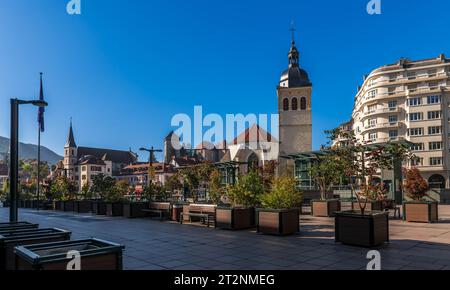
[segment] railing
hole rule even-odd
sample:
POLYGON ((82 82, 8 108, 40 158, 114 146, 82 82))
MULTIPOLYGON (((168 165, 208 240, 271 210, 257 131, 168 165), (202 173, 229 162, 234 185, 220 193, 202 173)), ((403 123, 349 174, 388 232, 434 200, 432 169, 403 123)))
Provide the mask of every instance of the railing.
POLYGON ((395 107, 391 108, 386 108, 378 109, 371 111, 365 112, 364 115, 367 116, 373 115, 376 114, 390 113, 394 113, 399 112, 399 108, 398 107, 395 107))

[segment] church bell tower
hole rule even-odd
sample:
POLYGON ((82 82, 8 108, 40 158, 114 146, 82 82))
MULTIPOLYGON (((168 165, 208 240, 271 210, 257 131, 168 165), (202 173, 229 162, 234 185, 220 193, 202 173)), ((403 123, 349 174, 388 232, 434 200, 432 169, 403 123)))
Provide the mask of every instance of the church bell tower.
MULTIPOLYGON (((278 99, 279 125, 279 135, 280 140, 279 151, 279 156, 312 151, 312 113, 311 106, 312 84, 309 79, 307 72, 300 67, 299 63, 300 59, 300 55, 293 36, 290 50, 288 54, 288 69, 282 73, 277 91, 278 99)), ((280 174, 286 173, 293 164, 284 158, 280 158, 280 174)))

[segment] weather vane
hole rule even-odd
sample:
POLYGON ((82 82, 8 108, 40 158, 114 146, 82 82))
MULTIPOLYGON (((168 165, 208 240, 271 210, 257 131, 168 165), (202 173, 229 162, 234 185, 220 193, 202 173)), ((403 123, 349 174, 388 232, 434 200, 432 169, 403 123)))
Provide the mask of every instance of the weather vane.
POLYGON ((290 30, 292 34, 292 42, 295 42, 295 31, 296 33, 295 21, 293 20, 291 21, 290 30))

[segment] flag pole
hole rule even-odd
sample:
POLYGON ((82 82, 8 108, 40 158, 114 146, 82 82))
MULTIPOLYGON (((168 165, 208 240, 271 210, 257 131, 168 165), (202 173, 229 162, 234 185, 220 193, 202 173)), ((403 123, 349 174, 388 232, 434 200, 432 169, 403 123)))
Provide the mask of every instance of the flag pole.
POLYGON ((37 209, 39 212, 40 206, 40 170, 41 148, 41 129, 39 125, 38 132, 38 152, 37 171, 37 209))

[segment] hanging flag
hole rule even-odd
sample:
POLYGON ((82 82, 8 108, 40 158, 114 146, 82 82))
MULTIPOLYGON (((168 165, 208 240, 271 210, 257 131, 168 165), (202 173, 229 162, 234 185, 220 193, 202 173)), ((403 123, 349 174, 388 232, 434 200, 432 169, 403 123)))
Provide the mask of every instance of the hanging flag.
MULTIPOLYGON (((44 132, 44 116, 45 108, 43 107, 39 107, 38 115, 38 119, 39 127, 41 132, 44 132)), ((40 73, 40 95, 39 99, 42 101, 44 101, 43 83, 42 78, 42 73, 40 73)))

